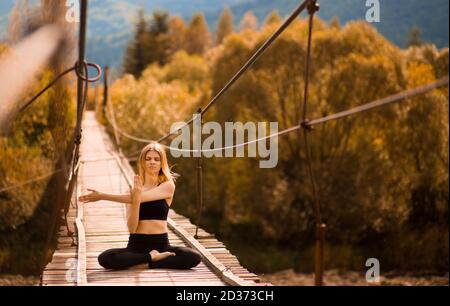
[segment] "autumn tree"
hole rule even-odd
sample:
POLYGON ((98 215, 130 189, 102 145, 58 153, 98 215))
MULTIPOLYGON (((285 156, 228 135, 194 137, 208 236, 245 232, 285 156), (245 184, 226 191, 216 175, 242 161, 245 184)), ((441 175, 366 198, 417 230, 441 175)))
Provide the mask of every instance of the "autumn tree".
POLYGON ((409 32, 408 37, 407 45, 410 47, 413 46, 419 46, 423 44, 423 42, 421 36, 421 29, 417 27, 412 27, 409 32))
POLYGON ((335 16, 331 19, 330 23, 330 27, 333 28, 339 29, 341 28, 341 24, 339 18, 340 17, 335 16))
POLYGON ((212 43, 212 39, 205 19, 203 13, 199 13, 194 15, 191 21, 187 32, 186 39, 186 49, 188 53, 192 54, 196 54, 203 55, 210 47, 212 43))
MULTIPOLYGON (((354 258, 355 251, 382 259, 386 267, 407 267, 448 268, 448 143, 448 89, 442 88, 413 99, 358 115, 317 126, 311 133, 310 141, 314 171, 324 219, 328 225, 327 236, 331 256, 339 259, 329 265, 359 268, 361 263, 354 258), (416 253, 415 260, 404 260, 416 253)), ((257 158, 221 158, 205 159, 204 227, 229 239, 250 241, 255 250, 260 244, 286 248, 300 257, 309 253, 314 244, 315 216, 313 207, 314 197, 310 183, 304 145, 300 133, 289 133, 278 139, 279 160, 276 169, 259 169, 257 158)), ((448 49, 440 50, 433 46, 423 45, 401 50, 387 40, 372 26, 364 22, 350 22, 342 26, 336 20, 328 24, 318 18, 314 22, 313 51, 311 55, 308 119, 316 119, 359 106, 371 101, 426 84, 448 74, 448 49)), ((220 91, 230 79, 273 32, 276 16, 259 31, 253 15, 248 15, 240 33, 233 33, 208 55, 208 62, 202 55, 205 49, 190 53, 176 52, 166 66, 150 65, 139 82, 127 77, 117 82, 115 103, 125 114, 120 118, 121 124, 137 133, 163 134, 172 120, 192 118, 173 111, 172 106, 180 106, 184 114, 190 114, 220 91), (155 122, 148 122, 144 128, 128 119, 155 114, 155 122)), ((307 20, 295 20, 264 54, 221 98, 207 114, 205 120, 219 122, 278 122, 280 130, 300 124, 303 100, 307 20)), ((195 181, 188 176, 196 169, 192 159, 176 159, 177 171, 185 176, 180 179, 177 204, 180 212, 194 217, 199 210, 192 204, 196 196, 195 181)), ((192 21, 186 43, 193 41, 192 21)))
MULTIPOLYGON (((25 110, 17 115, 11 123, 11 133, 0 136, 0 188, 16 186, 0 193, 0 272, 13 274, 39 274, 50 259, 60 222, 60 215, 68 197, 66 192, 68 172, 60 171, 71 162, 75 116, 74 98, 66 80, 62 79, 45 92, 25 110), (29 184, 24 182, 43 176, 46 177, 29 184)), ((39 6, 28 6, 26 1, 20 1, 10 21, 13 29, 11 42, 18 42, 40 27, 47 24, 56 24, 60 30, 64 32, 64 38, 58 51, 49 59, 48 64, 41 69, 41 73, 23 94, 21 104, 25 103, 55 78, 72 60, 70 51, 74 49, 75 33, 73 25, 69 25, 64 18, 66 10, 65 3, 46 0, 41 0, 39 6)), ((0 53, 8 52, 10 45, 5 48, 0 46, 0 53)))
POLYGON ((268 15, 265 21, 265 25, 270 25, 277 24, 281 23, 282 19, 278 12, 279 11, 274 10, 268 15))
POLYGON ((186 48, 186 39, 187 29, 186 25, 184 21, 181 17, 176 16, 169 19, 168 32, 167 34, 168 38, 168 50, 169 58, 173 56, 177 52, 186 48))
POLYGON ((217 44, 221 44, 226 37, 232 33, 233 33, 233 16, 231 10, 227 7, 226 7, 223 12, 220 18, 217 26, 216 35, 216 42, 217 44))
POLYGON ((240 31, 250 30, 252 31, 256 31, 258 28, 258 20, 256 16, 254 15, 252 11, 248 11, 243 17, 240 24, 240 31))

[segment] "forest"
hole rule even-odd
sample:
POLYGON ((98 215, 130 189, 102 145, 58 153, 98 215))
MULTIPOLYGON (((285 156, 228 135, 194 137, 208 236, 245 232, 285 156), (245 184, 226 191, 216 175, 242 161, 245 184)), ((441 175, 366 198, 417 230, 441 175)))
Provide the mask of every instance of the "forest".
MULTIPOLYGON (((324 220, 326 227, 325 269, 364 270, 366 258, 379 258, 384 270, 448 272, 448 209, 449 203, 448 150, 449 128, 448 88, 443 88, 406 101, 353 117, 317 126, 310 136, 315 176, 324 220)), ((196 111, 208 103, 283 21, 275 11, 262 21, 249 11, 236 27, 231 10, 225 9, 218 21, 216 32, 211 32, 202 13, 195 14, 189 22, 161 11, 147 15, 144 10, 139 11, 134 33, 122 62, 124 74, 111 83, 108 111, 113 109, 118 126, 131 135, 155 140, 167 134, 173 122, 189 120, 196 111)), ((223 241, 244 266, 255 273, 268 273, 290 268, 300 272, 313 271, 314 233, 315 229, 312 191, 309 179, 304 146, 299 133, 280 137, 277 168, 261 169, 257 158, 203 158, 204 208, 201 226, 223 241)), ((416 33, 410 36, 408 49, 400 49, 385 38, 372 26, 359 20, 342 26, 337 18, 329 22, 316 18, 314 25, 308 118, 319 118, 440 79, 448 74, 448 48, 441 49, 422 42, 416 33)), ((297 125, 301 119, 308 26, 305 17, 294 22, 204 118, 205 122, 217 122, 222 126, 227 122, 278 122, 281 130, 297 125)), ((15 119, 9 135, 0 137, 0 189, 55 171, 59 162, 68 156, 76 109, 74 89, 63 81, 47 93, 26 112, 15 119)), ((54 245, 57 225, 62 223, 55 191, 63 179, 56 174, 47 180, 0 193, 0 272, 37 275, 50 256, 54 245)), ((169 155, 172 171, 179 174, 173 209, 195 222, 199 209, 196 205, 196 158, 174 158, 169 155)), ((103 87, 99 85, 90 91, 88 109, 97 111, 97 116, 115 140, 113 129, 101 112, 103 87)), ((61 63, 56 58, 52 67, 39 79, 24 101, 50 81, 61 63)), ((119 146, 132 161, 143 144, 121 137, 119 146)), ((9 52, 9 45, 0 43, 0 55, 9 52)))
MULTIPOLYGON (((404 102, 351 118, 317 127, 311 134, 313 163, 327 232, 326 265, 330 268, 361 269, 365 258, 378 257, 386 270, 433 269, 444 271, 448 268, 448 90, 443 89, 404 102)), ((236 30, 231 11, 225 10, 218 22, 216 34, 210 32, 202 14, 198 14, 187 24, 181 19, 159 11, 148 17, 141 10, 133 39, 129 45, 123 64, 125 75, 112 84, 111 101, 118 125, 132 135, 148 139, 158 139, 168 133, 173 122, 186 121, 218 92, 281 23, 281 17, 274 11, 260 26, 257 18, 250 12, 245 15, 236 30)), ((274 271, 293 266, 299 271, 311 271, 314 237, 314 219, 311 188, 307 173, 304 146, 298 135, 292 134, 279 139, 279 165, 274 169, 260 169, 256 158, 207 158, 203 160, 205 209, 202 225, 228 243, 244 264, 259 272, 274 271)), ((336 18, 328 24, 318 18, 314 24, 309 118, 319 118, 434 81, 448 74, 448 48, 440 50, 433 45, 425 44, 412 32, 407 49, 400 49, 388 41, 373 27, 364 22, 351 22, 342 27, 336 18)), ((208 122, 277 122, 280 130, 295 126, 300 120, 304 75, 304 61, 306 49, 307 21, 301 18, 290 27, 255 65, 220 101, 203 119, 208 122)), ((192 158, 173 158, 174 171, 182 175, 177 184, 176 210, 196 220, 196 160, 192 158)), ((126 154, 132 155, 143 145, 122 137, 121 146, 126 154)))

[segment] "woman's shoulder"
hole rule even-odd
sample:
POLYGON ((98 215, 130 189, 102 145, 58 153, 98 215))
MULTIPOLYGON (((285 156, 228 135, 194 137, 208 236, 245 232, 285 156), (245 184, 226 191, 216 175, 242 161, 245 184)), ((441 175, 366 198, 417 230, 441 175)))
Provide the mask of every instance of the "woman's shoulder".
POLYGON ((160 183, 159 187, 160 186, 165 186, 173 188, 175 188, 175 182, 173 180, 170 180, 160 183))

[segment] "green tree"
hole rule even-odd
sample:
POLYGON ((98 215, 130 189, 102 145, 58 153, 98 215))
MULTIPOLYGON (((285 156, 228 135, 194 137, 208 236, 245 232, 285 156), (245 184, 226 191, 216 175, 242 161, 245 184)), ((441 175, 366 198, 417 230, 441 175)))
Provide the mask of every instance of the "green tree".
POLYGON ((145 36, 144 42, 145 52, 145 60, 146 66, 155 62, 161 65, 165 65, 168 61, 170 54, 170 41, 168 32, 169 30, 169 15, 165 12, 155 11, 152 16, 149 29, 145 36))
POLYGON ((152 19, 150 23, 150 32, 156 36, 167 33, 169 28, 168 23, 169 18, 169 14, 167 12, 159 11, 155 11, 154 13, 153 11, 152 19))
POLYGON ((171 48, 169 36, 169 16, 167 12, 155 11, 148 22, 144 10, 140 9, 138 12, 138 20, 135 27, 134 39, 129 44, 124 57, 124 71, 131 74, 137 78, 140 78, 143 71, 148 65, 156 62, 161 65, 166 64, 170 55, 171 48))
POLYGON ((407 43, 409 47, 414 46, 419 46, 423 44, 423 42, 421 36, 421 29, 417 27, 412 27, 408 35, 408 41, 407 43))
POLYGON ((145 12, 143 8, 138 11, 138 16, 137 21, 135 25, 135 31, 133 40, 129 43, 124 57, 123 68, 125 73, 131 73, 134 77, 139 78, 146 66, 147 62, 145 51, 147 34, 147 29, 148 25, 147 21, 145 17, 145 12))

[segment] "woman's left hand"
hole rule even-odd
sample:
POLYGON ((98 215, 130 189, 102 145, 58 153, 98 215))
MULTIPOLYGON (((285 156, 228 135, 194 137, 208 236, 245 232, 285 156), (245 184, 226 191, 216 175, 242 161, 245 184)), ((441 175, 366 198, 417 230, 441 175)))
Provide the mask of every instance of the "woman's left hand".
POLYGON ((142 181, 139 175, 136 175, 134 179, 134 185, 132 188, 130 185, 130 192, 132 203, 133 204, 139 204, 141 203, 142 187, 142 181))

